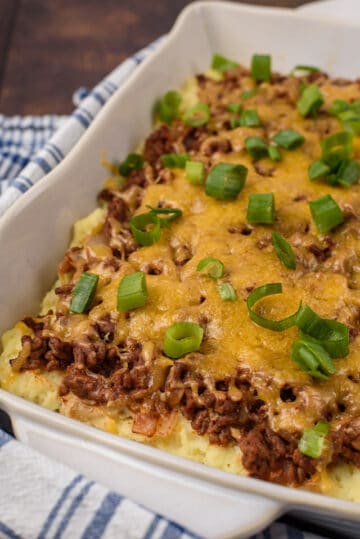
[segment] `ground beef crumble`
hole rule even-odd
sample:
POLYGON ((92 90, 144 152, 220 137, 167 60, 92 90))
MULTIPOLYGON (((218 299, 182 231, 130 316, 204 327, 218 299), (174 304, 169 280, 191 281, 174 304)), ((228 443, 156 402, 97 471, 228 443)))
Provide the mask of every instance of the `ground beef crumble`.
MULTIPOLYGON (((85 337, 71 342, 62 342, 59 338, 43 336, 43 324, 29 317, 26 323, 37 332, 33 337, 25 334, 22 345, 30 344, 29 354, 19 370, 43 369, 47 371, 59 369, 65 373, 59 392, 63 396, 71 392, 84 401, 98 405, 117 402, 130 407, 135 417, 134 428, 136 432, 151 436, 156 433, 157 425, 176 410, 180 411, 199 435, 207 435, 211 443, 223 446, 238 444, 243 453, 243 464, 251 476, 286 484, 301 485, 316 472, 316 461, 301 454, 296 447, 301 434, 277 433, 270 429, 266 403, 258 398, 256 390, 252 386, 250 372, 239 369, 235 376, 214 382, 192 372, 186 363, 178 361, 170 368, 160 388, 150 395, 153 364, 146 364, 142 355, 142 346, 130 339, 120 347, 107 342, 114 331, 114 324, 108 316, 94 324, 100 339, 93 341, 85 337)), ((350 428, 341 430, 336 439, 336 447, 344 453, 351 451, 351 461, 356 451, 357 438, 350 428)))

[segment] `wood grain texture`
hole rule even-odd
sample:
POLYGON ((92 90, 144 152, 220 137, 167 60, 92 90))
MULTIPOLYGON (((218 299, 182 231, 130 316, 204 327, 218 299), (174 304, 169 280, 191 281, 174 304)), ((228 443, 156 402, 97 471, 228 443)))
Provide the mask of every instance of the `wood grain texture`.
POLYGON ((19 0, 0 0, 0 89, 3 78, 6 63, 7 55, 10 45, 11 41, 11 37, 19 6, 19 0))
MULTIPOLYGON (((169 30, 179 11, 192 0, 50 0, 0 0, 0 77, 3 70, 0 103, 0 112, 7 114, 22 114, 69 113, 73 107, 71 99, 74 90, 81 86, 91 87, 129 55, 169 30), (16 23, 11 37, 11 31, 15 15, 16 23), (11 10, 9 6, 13 6, 11 19, 9 15, 11 10)), ((271 6, 294 7, 307 2, 299 0, 249 0, 245 3, 271 6)))

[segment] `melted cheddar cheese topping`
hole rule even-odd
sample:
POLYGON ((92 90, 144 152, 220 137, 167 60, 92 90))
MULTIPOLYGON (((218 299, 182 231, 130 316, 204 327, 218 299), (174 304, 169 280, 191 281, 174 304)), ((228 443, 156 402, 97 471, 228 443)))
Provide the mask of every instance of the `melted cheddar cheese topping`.
MULTIPOLYGON (((162 352, 164 332, 174 322, 191 321, 203 326, 205 334, 200 350, 181 359, 192 376, 216 382, 234 376, 239 368, 251 374, 251 383, 259 402, 266 403, 268 427, 276 433, 301 433, 321 419, 329 421, 334 432, 346 422, 360 418, 360 349, 357 334, 360 317, 360 187, 357 183, 349 189, 329 185, 323 180, 310 183, 307 171, 310 164, 321 156, 320 140, 328 134, 342 130, 340 122, 325 112, 336 98, 351 101, 360 97, 360 90, 357 82, 340 86, 327 78, 319 78, 318 83, 324 98, 323 113, 316 118, 303 119, 294 105, 299 94, 299 81, 294 78, 261 84, 259 92, 245 103, 246 108, 256 109, 261 120, 261 127, 228 129, 226 104, 239 101, 240 92, 254 88, 253 80, 243 72, 217 81, 210 77, 186 82, 186 106, 198 100, 208 102, 212 112, 210 130, 196 149, 190 150, 192 160, 202 161, 208 169, 220 162, 244 164, 248 169, 245 187, 234 201, 221 201, 207 196, 203 186, 190 184, 183 169, 171 169, 169 180, 159 182, 155 175, 142 191, 135 185, 124 191, 123 198, 135 215, 147 212, 149 206, 175 207, 182 209, 182 217, 172 222, 169 229, 162 229, 161 239, 150 246, 137 248, 120 259, 119 267, 115 270, 105 262, 115 251, 102 232, 107 218, 107 204, 103 205, 75 225, 72 247, 79 246, 86 252, 88 270, 100 276, 92 308, 88 314, 68 315, 70 297, 49 292, 43 303, 42 314, 61 312, 63 317, 52 318, 50 333, 66 343, 79 340, 110 313, 115 323, 114 344, 120 346, 130 339, 141 344, 143 356, 158 364, 162 374, 174 364, 162 352), (349 356, 335 360, 337 372, 325 381, 315 380, 295 366, 290 357, 291 344, 299 337, 296 327, 277 333, 260 327, 250 320, 246 303, 250 291, 260 285, 281 281, 284 293, 263 299, 258 310, 266 318, 281 319, 293 313, 301 301, 323 317, 336 319, 353 329, 349 356), (255 162, 244 149, 246 136, 269 138, 280 129, 295 129, 305 137, 304 145, 292 151, 282 150, 282 161, 274 163, 268 157, 255 162), (145 271, 149 299, 144 307, 128 312, 117 312, 117 289, 122 277, 136 271, 145 271), (320 235, 311 217, 308 202, 329 193, 343 209, 346 223, 326 235, 320 235), (245 221, 249 194, 274 192, 276 215, 275 226, 250 225, 245 221), (226 268, 222 281, 231 283, 238 296, 237 301, 222 301, 214 280, 196 270, 199 261, 210 256, 220 259, 226 268), (272 229, 278 230, 292 246, 297 262, 295 271, 287 269, 276 256, 271 240, 272 229), (223 140, 228 141, 228 149, 224 152, 223 140)), ((116 402, 92 403, 71 392, 61 395, 58 391, 63 379, 62 371, 30 370, 14 371, 9 363, 22 349, 21 336, 35 333, 22 322, 3 336, 3 352, 0 359, 0 383, 2 388, 110 432, 135 439, 204 463, 238 473, 247 473, 241 461, 242 454, 236 443, 221 445, 196 432, 182 415, 178 415, 170 430, 148 437, 133 430, 134 414, 128 406, 116 402)), ((345 498, 360 501, 360 471, 346 459, 342 464, 322 465, 303 487, 345 498)), ((85 267, 80 264, 75 270, 59 272, 58 286, 76 282, 85 267)), ((241 400, 241 390, 234 384, 228 390, 231 400, 241 400)), ((354 159, 360 160, 360 138, 353 137, 354 159)), ((112 176, 105 182, 105 189, 116 190, 116 177, 112 176)))

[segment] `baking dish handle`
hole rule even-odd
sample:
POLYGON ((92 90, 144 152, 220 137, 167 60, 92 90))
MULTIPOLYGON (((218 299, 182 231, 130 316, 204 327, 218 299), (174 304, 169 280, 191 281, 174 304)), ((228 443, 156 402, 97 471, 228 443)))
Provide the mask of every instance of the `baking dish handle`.
POLYGON ((22 441, 34 449, 81 472, 90 478, 122 494, 191 530, 200 536, 209 539, 226 539, 248 537, 264 528, 285 511, 285 505, 280 502, 245 492, 237 491, 211 484, 199 479, 174 471, 165 469, 153 463, 145 462, 123 453, 110 449, 95 442, 90 442, 52 429, 12 412, 11 417, 15 435, 22 441))

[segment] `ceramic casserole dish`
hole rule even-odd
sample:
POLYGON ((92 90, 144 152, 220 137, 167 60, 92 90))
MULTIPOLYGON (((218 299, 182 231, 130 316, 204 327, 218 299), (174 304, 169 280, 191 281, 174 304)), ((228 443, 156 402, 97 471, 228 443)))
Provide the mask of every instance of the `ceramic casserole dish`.
MULTIPOLYGON (((271 53, 275 70, 287 73, 295 64, 313 64, 338 77, 354 77, 359 71, 355 50, 359 28, 355 25, 317 19, 288 10, 249 7, 225 2, 195 2, 183 11, 167 39, 160 47, 111 98, 80 141, 57 168, 16 202, 0 222, 0 251, 3 255, 0 267, 0 335, 26 313, 35 312, 45 291, 49 289, 55 278, 55 266, 68 244, 72 223, 92 210, 103 173, 100 163, 100 153, 104 150, 110 160, 122 159, 151 131, 153 102, 169 88, 178 88, 188 76, 206 70, 215 52, 238 59, 246 66, 255 52, 271 53)), ((10 415, 16 436, 23 442, 49 456, 77 469, 88 476, 170 518, 202 536, 211 538, 246 537, 260 530, 281 514, 291 511, 353 537, 359 537, 360 519, 359 505, 246 477, 241 477, 205 466, 132 441, 111 435, 42 408, 0 389, 0 406, 10 415)))

